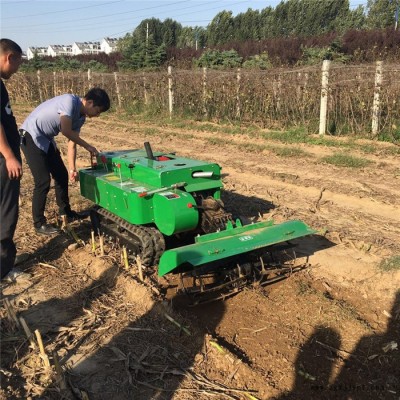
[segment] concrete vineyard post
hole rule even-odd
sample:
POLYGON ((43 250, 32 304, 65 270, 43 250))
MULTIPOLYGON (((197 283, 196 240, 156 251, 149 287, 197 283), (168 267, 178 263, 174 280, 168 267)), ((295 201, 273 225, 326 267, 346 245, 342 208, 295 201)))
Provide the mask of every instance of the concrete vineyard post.
POLYGON ((324 59, 322 67, 322 73, 321 94, 320 115, 319 134, 322 135, 326 134, 327 116, 328 91, 329 81, 329 70, 331 61, 324 59))
POLYGON ((41 71, 39 70, 37 70, 37 79, 38 85, 39 97, 41 104, 43 101, 42 87, 41 82, 41 71))
POLYGON ((377 61, 376 64, 375 82, 374 89, 374 94, 372 112, 372 132, 373 136, 377 135, 379 129, 380 105, 380 95, 382 84, 382 65, 383 65, 382 61, 377 61))
POLYGON ((118 80, 118 76, 117 72, 114 72, 114 77, 116 89, 117 99, 118 97, 118 104, 121 109, 122 104, 121 99, 119 85, 118 80))
POLYGON ((236 118, 239 119, 240 119, 241 111, 240 96, 241 84, 241 70, 239 67, 237 70, 236 82, 237 80, 236 95, 236 118))
POLYGON ((203 113, 206 118, 208 113, 207 110, 207 67, 203 67, 203 113))
POLYGON ((172 119, 173 107, 174 94, 173 91, 173 86, 172 71, 172 67, 170 66, 168 66, 168 84, 169 102, 169 109, 170 119, 172 119))

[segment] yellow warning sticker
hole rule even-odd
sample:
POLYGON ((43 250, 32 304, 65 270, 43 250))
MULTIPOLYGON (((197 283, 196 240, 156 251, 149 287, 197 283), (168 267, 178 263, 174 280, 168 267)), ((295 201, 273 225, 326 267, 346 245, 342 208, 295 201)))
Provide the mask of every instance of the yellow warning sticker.
POLYGON ((105 179, 109 181, 116 181, 121 179, 119 177, 114 175, 109 175, 111 176, 105 176, 105 179))

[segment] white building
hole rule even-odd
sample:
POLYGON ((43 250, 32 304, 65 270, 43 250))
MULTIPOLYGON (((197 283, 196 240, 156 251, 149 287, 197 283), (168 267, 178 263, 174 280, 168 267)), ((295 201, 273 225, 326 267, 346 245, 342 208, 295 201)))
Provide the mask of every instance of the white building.
POLYGON ((32 59, 36 55, 40 57, 46 56, 48 55, 47 52, 48 48, 46 47, 28 47, 26 55, 28 60, 32 59))
POLYGON ((107 38, 103 38, 100 45, 101 51, 107 54, 109 54, 116 51, 117 49, 117 45, 118 39, 116 38, 111 38, 105 37, 107 38))
POLYGON ((72 46, 70 45, 64 46, 66 45, 49 45, 47 49, 47 55, 50 56, 54 57, 61 56, 72 56, 72 46))
POLYGON ((119 39, 115 38, 103 38, 101 42, 75 42, 71 45, 50 45, 47 47, 28 47, 26 54, 26 58, 29 60, 34 58, 35 54, 40 57, 45 56, 57 57, 58 56, 72 56, 82 54, 95 54, 104 53, 109 54, 113 52, 117 51, 117 43, 119 39))
POLYGON ((74 42, 72 46, 72 53, 73 55, 86 54, 97 54, 101 53, 100 42, 74 42))

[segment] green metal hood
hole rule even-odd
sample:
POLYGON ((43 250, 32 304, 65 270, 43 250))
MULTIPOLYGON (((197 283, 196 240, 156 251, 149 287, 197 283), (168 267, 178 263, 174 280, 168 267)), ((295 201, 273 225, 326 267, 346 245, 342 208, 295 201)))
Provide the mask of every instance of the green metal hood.
POLYGON ((297 238, 316 233, 316 232, 301 221, 297 220, 282 223, 274 226, 272 221, 261 222, 249 225, 228 229, 224 231, 209 234, 197 237, 195 244, 185 246, 165 251, 160 260, 158 271, 159 276, 162 276, 185 264, 190 265, 194 267, 210 263, 237 255, 242 254, 297 238))

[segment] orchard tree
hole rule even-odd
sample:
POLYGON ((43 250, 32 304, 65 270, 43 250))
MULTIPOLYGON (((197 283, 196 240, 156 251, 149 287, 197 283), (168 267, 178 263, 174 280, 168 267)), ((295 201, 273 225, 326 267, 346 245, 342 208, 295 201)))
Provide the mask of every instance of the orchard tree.
POLYGON ((130 35, 132 34, 128 34, 118 42, 118 47, 124 59, 117 64, 122 69, 132 69, 134 70, 142 68, 144 64, 143 49, 143 41, 136 36, 130 35))
POLYGON ((302 36, 311 36, 318 35, 333 31, 342 32, 350 28, 363 28, 365 21, 364 10, 362 6, 358 7, 354 12, 350 10, 349 0, 326 0, 322 1, 310 0, 289 0, 281 1, 273 10, 270 6, 260 12, 260 37, 263 39, 274 37, 302 36))
POLYGON ((234 30, 234 24, 232 15, 232 11, 222 11, 216 15, 207 28, 207 34, 208 38, 207 42, 208 46, 214 46, 226 43, 233 40, 234 30))
POLYGON ((395 26, 395 19, 396 7, 400 6, 400 2, 396 0, 368 0, 367 5, 368 14, 366 21, 367 27, 370 29, 380 29, 395 26))
POLYGON ((245 13, 241 13, 234 17, 233 22, 233 39, 237 41, 254 40, 260 40, 260 12, 257 10, 252 10, 250 7, 245 13))
POLYGON ((160 66, 164 62, 166 58, 166 47, 164 43, 160 43, 162 44, 158 46, 152 35, 150 35, 147 42, 142 51, 143 63, 144 68, 152 68, 160 66))
POLYGON ((274 19, 274 9, 271 7, 267 7, 262 10, 261 9, 260 18, 260 39, 267 39, 273 37, 274 35, 275 24, 274 19))
POLYGON ((175 47, 181 48, 185 48, 189 47, 192 48, 196 48, 196 44, 198 49, 205 47, 207 40, 207 33, 204 27, 195 26, 197 27, 183 27, 178 37, 177 46, 175 47))
POLYGON ((149 35, 152 35, 154 42, 159 46, 163 41, 163 25, 160 20, 155 18, 145 19, 137 26, 133 32, 132 36, 139 40, 144 41, 148 40, 149 35))
POLYGON ((273 13, 273 17, 271 29, 272 36, 288 36, 292 29, 289 24, 288 21, 289 4, 282 0, 275 8, 273 13))
POLYGON ((326 0, 322 1, 308 0, 290 0, 281 5, 281 9, 286 8, 286 12, 281 14, 286 17, 285 21, 280 20, 279 23, 285 27, 285 32, 290 35, 313 36, 323 34, 328 32, 341 30, 344 22, 350 20, 349 0, 326 0))
POLYGON ((169 19, 164 20, 162 24, 162 44, 163 44, 167 47, 175 47, 177 46, 178 38, 182 30, 182 25, 175 21, 169 18, 169 19))
POLYGON ((350 10, 348 16, 345 20, 340 21, 339 19, 337 22, 338 30, 341 32, 345 32, 352 29, 361 30, 366 28, 366 10, 363 5, 358 5, 354 10, 350 10))

